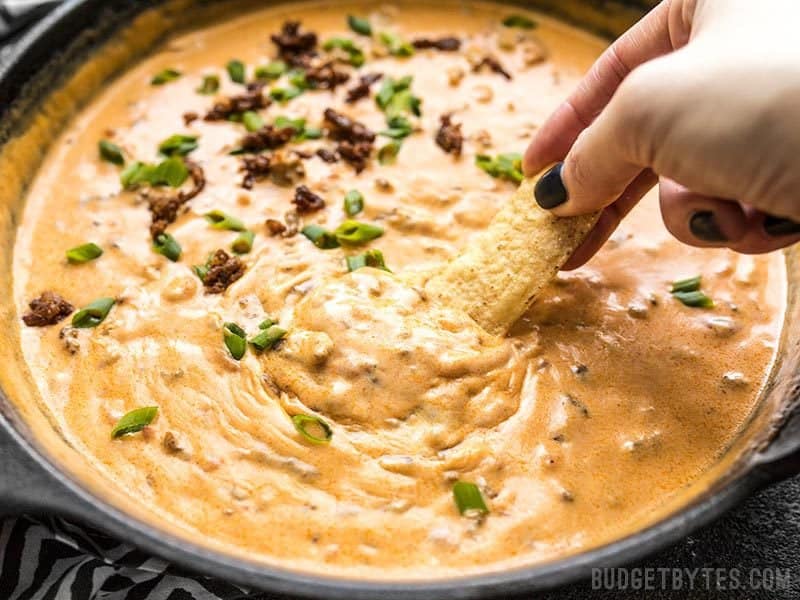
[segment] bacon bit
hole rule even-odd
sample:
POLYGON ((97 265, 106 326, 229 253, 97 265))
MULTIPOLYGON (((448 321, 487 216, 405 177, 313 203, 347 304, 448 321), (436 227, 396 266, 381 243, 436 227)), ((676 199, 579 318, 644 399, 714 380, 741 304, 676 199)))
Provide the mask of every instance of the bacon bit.
POLYGON ((360 122, 353 120, 349 117, 330 108, 324 110, 324 118, 329 130, 329 137, 337 141, 362 142, 373 142, 376 135, 360 122))
POLYGON ((283 25, 280 33, 271 35, 271 40, 278 48, 278 56, 293 66, 300 67, 304 67, 308 66, 310 59, 316 55, 316 48, 318 40, 317 35, 313 32, 300 32, 300 22, 296 21, 287 21, 283 25))
POLYGON ((434 49, 442 51, 451 52, 458 51, 461 46, 461 41, 455 37, 445 37, 437 39, 422 38, 413 40, 412 45, 418 49, 434 49))
POLYGON ((269 174, 271 165, 271 156, 267 155, 260 155, 252 157, 244 157, 239 171, 245 173, 241 186, 246 189, 252 189, 256 180, 262 179, 269 174))
POLYGON ((295 196, 292 202, 296 207, 297 212, 300 214, 305 214, 318 211, 325 207, 325 201, 319 196, 310 191, 310 189, 303 184, 295 189, 295 196))
POLYGON ((209 121, 216 121, 227 120, 231 115, 241 113, 248 111, 254 111, 266 108, 271 104, 271 100, 263 94, 263 84, 260 83, 248 84, 246 93, 238 96, 228 97, 216 102, 210 111, 205 115, 204 120, 209 121))
POLYGON ((344 71, 336 70, 334 62, 329 62, 318 66, 308 68, 305 73, 306 79, 314 89, 327 89, 331 90, 342 84, 346 83, 350 79, 350 74, 344 71))
POLYGON ((361 173, 365 169, 372 154, 373 146, 372 142, 358 142, 354 143, 347 141, 342 141, 337 146, 337 151, 340 157, 354 167, 357 173, 361 173))
POLYGON ((286 226, 279 220, 270 218, 266 220, 265 224, 268 231, 270 235, 274 237, 283 234, 287 230, 286 226))
POLYGON ((438 146, 443 149, 446 153, 451 153, 457 156, 461 155, 463 143, 463 134, 461 130, 462 124, 456 124, 451 121, 452 115, 447 114, 440 117, 441 124, 436 136, 435 140, 438 146))
POLYGON ((233 283, 242 277, 246 269, 239 257, 228 255, 226 251, 222 249, 216 250, 208 264, 208 270, 203 281, 207 294, 218 294, 223 292, 233 283))
POLYGON ((241 139, 240 144, 242 149, 249 152, 258 152, 264 150, 271 150, 279 148, 289 142, 298 132, 292 127, 276 128, 272 125, 266 125, 259 130, 246 135, 241 139))
POLYGON ((147 189, 140 191, 140 195, 147 201, 151 216, 151 223, 150 230, 151 236, 154 240, 160 235, 164 233, 167 227, 177 219, 177 215, 182 206, 195 197, 204 189, 206 181, 202 167, 190 160, 184 159, 185 164, 189 170, 189 174, 193 184, 189 190, 182 190, 174 195, 168 195, 154 194, 152 189, 147 189))
POLYGON ((370 93, 370 89, 371 85, 380 80, 384 76, 380 73, 371 73, 361 76, 358 84, 348 90, 345 100, 346 103, 352 104, 363 98, 368 97, 370 93))
POLYGON ((45 291, 39 297, 32 300, 29 304, 30 311, 21 318, 28 327, 42 327, 55 324, 59 322, 68 316, 74 311, 74 307, 58 294, 50 291, 45 291))
POLYGON ((491 56, 486 56, 473 66, 473 72, 479 72, 482 68, 487 67, 493 72, 499 74, 509 81, 513 77, 505 70, 500 62, 495 58, 491 56))
POLYGON ((190 125, 199 118, 198 113, 194 112, 187 112, 182 115, 185 126, 189 126, 190 125))
POLYGON ((333 151, 325 148, 321 148, 316 151, 316 155, 322 160, 327 163, 334 163, 338 162, 339 158, 337 154, 333 151))

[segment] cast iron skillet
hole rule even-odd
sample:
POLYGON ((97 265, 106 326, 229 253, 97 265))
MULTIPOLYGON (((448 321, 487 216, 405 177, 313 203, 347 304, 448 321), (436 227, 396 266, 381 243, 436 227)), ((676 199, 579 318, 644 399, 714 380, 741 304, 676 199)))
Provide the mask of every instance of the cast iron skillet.
MULTIPOLYGON (((549 589, 589 576, 591 567, 620 565, 640 558, 680 539, 714 519, 759 488, 800 471, 800 302, 790 300, 796 295, 792 285, 779 365, 762 403, 769 415, 754 420, 760 432, 753 442, 707 489, 659 522, 629 537, 588 552, 550 563, 484 575, 427 582, 363 582, 303 574, 275 568, 218 553, 175 536, 130 516, 87 489, 81 482, 60 468, 55 457, 43 450, 0 388, 0 515, 28 513, 60 514, 89 524, 199 574, 210 575, 274 593, 332 600, 355 600, 364 598, 401 599, 441 599, 503 597, 549 589)), ((16 51, 0 69, 0 147, 7 142, 50 90, 56 73, 71 69, 70 64, 83 60, 92 46, 107 38, 140 11, 158 3, 154 0, 70 0, 40 23, 21 42, 16 51), (76 44, 77 33, 93 31, 76 44)), ((652 1, 629 1, 623 10, 619 2, 587 1, 590 10, 582 15, 583 23, 608 33, 619 32, 621 23, 641 14, 652 1)), ((575 19, 574 2, 540 0, 529 4, 575 19)), ((800 251, 787 255, 790 273, 799 273, 800 251)), ((0 258, 0 271, 10 268, 11 258, 6 251, 0 258)), ((0 319, 16 315, 0 308, 0 319)), ((15 369, 13 364, 2 363, 0 369, 15 369)), ((12 325, 0 322, 0 332, 12 325)), ((8 207, 0 205, 0 218, 8 207)))

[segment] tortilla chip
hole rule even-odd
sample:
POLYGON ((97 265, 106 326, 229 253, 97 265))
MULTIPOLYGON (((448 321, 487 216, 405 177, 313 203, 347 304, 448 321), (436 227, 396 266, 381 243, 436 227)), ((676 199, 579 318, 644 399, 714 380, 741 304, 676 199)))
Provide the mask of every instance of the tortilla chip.
POLYGON ((456 258, 428 280, 425 290, 433 297, 467 313, 488 332, 502 335, 522 316, 537 296, 581 243, 596 222, 600 213, 566 218, 559 218, 539 207, 534 198, 535 179, 528 179, 523 182, 507 204, 496 215, 485 232, 472 241, 456 258))

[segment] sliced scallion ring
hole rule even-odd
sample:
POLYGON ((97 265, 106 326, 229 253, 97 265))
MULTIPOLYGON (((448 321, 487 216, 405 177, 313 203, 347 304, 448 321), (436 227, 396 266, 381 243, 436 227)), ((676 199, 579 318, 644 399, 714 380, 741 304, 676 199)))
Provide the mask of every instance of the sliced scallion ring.
POLYGON ((462 481, 457 481, 453 487, 453 495, 455 503, 461 515, 472 518, 480 517, 489 513, 488 507, 486 505, 480 490, 476 484, 462 481))
POLYGON ((109 313, 115 302, 115 298, 100 298, 95 300, 75 314, 72 319, 72 326, 76 328, 91 328, 96 327, 102 323, 109 313))
POLYGON ((68 262, 72 264, 80 264, 85 263, 100 257, 103 253, 103 250, 96 244, 90 242, 67 250, 66 255, 68 262))
POLYGON ((223 340, 232 357, 238 361, 245 355, 247 346, 246 333, 242 328, 235 323, 231 322, 226 322, 223 327, 223 340))
POLYGON ((333 431, 329 424, 319 417, 313 415, 300 414, 292 416, 292 421, 296 429, 305 439, 314 444, 326 444, 330 442, 333 435, 333 431))
POLYGON ((213 228, 235 231, 243 231, 246 229, 244 223, 236 217, 227 214, 220 210, 215 209, 205 214, 206 220, 210 223, 213 228))
POLYGON ((140 432, 147 426, 153 422, 158 412, 158 407, 152 406, 135 409, 129 412, 122 417, 114 428, 111 433, 111 437, 115 439, 130 434, 140 432))

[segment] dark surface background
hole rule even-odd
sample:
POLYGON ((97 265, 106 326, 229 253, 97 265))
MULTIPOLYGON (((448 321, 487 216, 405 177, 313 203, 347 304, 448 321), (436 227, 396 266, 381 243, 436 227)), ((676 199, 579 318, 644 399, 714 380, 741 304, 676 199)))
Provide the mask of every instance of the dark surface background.
MULTIPOLYGON (((547 600, 581 600, 592 598, 619 600, 732 598, 752 600, 769 599, 785 600, 800 599, 800 477, 796 477, 757 494, 721 520, 701 530, 674 547, 630 567, 632 575, 636 568, 683 569, 680 577, 666 576, 666 590, 661 587, 662 572, 654 572, 655 589, 596 589, 588 582, 538 597, 547 600), (784 578, 779 589, 754 589, 750 584, 750 569, 780 569, 784 578), (720 578, 713 572, 694 569, 722 569, 720 578), (694 587, 690 587, 690 572, 695 572, 694 587), (731 578, 737 574, 741 583, 738 588, 731 578), (729 569, 739 569, 738 573, 730 573, 729 569)), ((171 567, 148 570, 152 563, 143 556, 132 566, 128 555, 115 567, 113 559, 98 560, 94 553, 79 545, 78 554, 82 550, 99 566, 93 580, 104 577, 106 582, 129 578, 137 582, 137 568, 142 574, 140 582, 158 579, 158 584, 142 594, 126 592, 118 596, 102 584, 93 586, 84 593, 59 591, 52 597, 57 599, 129 597, 202 600, 252 598, 276 600, 272 596, 246 593, 225 583, 196 578, 171 567)), ((24 564, 32 560, 31 538, 36 537, 37 555, 40 561, 53 559, 37 549, 64 544, 65 552, 73 554, 77 551, 64 540, 71 534, 62 528, 52 528, 47 520, 32 525, 24 519, 19 521, 0 521, 0 530, 5 532, 0 538, 0 554, 5 560, 0 563, 0 600, 21 597, 18 592, 9 588, 9 581, 19 578, 19 569, 36 569, 38 565, 24 564), (8 558, 16 556, 22 560, 17 564, 8 558)), ((0 62, 13 42, 12 38, 0 41, 0 62)), ((28 588, 21 596, 38 597, 46 591, 28 588)))

